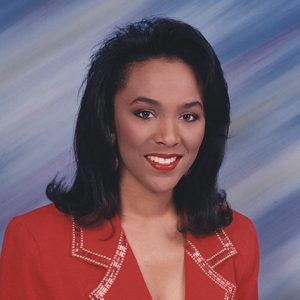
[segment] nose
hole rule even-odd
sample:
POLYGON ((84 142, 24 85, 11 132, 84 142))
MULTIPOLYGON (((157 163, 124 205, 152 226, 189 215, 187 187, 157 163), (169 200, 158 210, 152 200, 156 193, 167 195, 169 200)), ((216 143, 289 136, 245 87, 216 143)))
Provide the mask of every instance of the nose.
POLYGON ((164 145, 168 147, 172 147, 180 143, 180 137, 178 128, 174 121, 170 120, 165 120, 161 122, 159 122, 156 132, 155 137, 155 142, 158 144, 164 145))

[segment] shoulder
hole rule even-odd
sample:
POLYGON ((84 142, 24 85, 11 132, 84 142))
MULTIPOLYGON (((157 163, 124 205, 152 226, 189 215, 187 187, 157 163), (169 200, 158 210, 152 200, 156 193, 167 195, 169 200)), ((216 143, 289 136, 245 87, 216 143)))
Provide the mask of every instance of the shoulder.
POLYGON ((45 225, 50 221, 51 223, 55 222, 59 222, 66 218, 66 215, 58 210, 54 205, 55 204, 50 204, 43 206, 18 216, 14 217, 11 222, 16 223, 25 223, 31 226, 37 225, 41 226, 45 225))
POLYGON ((256 228, 252 220, 250 219, 246 216, 234 210, 233 211, 233 220, 230 225, 229 225, 223 229, 235 245, 239 248, 245 248, 245 249, 251 245, 256 245, 257 243, 257 233, 256 228))
POLYGON ((9 235, 17 237, 18 235, 22 235, 24 239, 24 235, 31 235, 35 239, 43 238, 47 236, 48 239, 54 236, 60 236, 65 234, 69 230, 71 222, 71 217, 64 214, 57 209, 55 207, 53 204, 49 204, 13 218, 8 225, 6 231, 5 236, 9 235))
MULTIPOLYGON (((216 257, 216 260, 223 256, 229 257, 233 256, 234 260, 239 264, 239 263, 243 264, 246 259, 247 261, 252 254, 258 255, 258 241, 256 229, 254 223, 247 217, 233 209, 233 219, 231 223, 220 230, 205 236, 199 237, 188 234, 187 238, 196 245, 204 256, 206 258, 216 257), (218 253, 222 253, 219 258, 218 253)), ((221 258, 220 261, 224 261, 221 258)))
POLYGON ((0 266, 3 265, 7 268, 12 264, 12 261, 16 261, 20 264, 26 265, 30 264, 35 265, 37 269, 41 269, 42 262, 46 265, 51 265, 56 261, 60 261, 63 255, 68 253, 72 242, 72 218, 62 213, 56 209, 54 205, 50 204, 13 218, 7 227, 4 236, 2 250, 1 261, 0 266), (49 264, 49 259, 54 260, 49 264))
POLYGON ((233 226, 238 226, 238 227, 242 225, 245 228, 253 228, 254 224, 252 220, 248 217, 241 213, 235 210, 232 210, 233 214, 233 222, 230 224, 233 226))

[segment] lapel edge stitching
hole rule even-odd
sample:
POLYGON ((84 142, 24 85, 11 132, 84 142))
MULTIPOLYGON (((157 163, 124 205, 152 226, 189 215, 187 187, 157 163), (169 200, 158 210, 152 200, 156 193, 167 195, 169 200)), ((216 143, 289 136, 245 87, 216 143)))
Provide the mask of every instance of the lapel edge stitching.
POLYGON ((74 217, 72 217, 72 256, 80 259, 92 264, 103 267, 108 268, 111 261, 111 258, 89 250, 84 248, 84 238, 83 231, 80 225, 75 221, 74 217))
POLYGON ((114 255, 111 261, 107 271, 105 275, 102 279, 100 283, 89 295, 90 299, 94 299, 103 300, 105 295, 109 290, 114 282, 122 266, 128 247, 128 243, 124 234, 121 232, 120 238, 114 255))
POLYGON ((234 297, 235 292, 237 287, 226 279, 220 274, 213 269, 213 268, 201 254, 199 250, 188 240, 187 239, 188 245, 186 249, 187 254, 188 254, 197 265, 204 273, 207 276, 214 282, 218 285, 223 289, 225 290, 224 300, 232 300, 234 297))
POLYGON ((235 247, 223 229, 219 230, 221 231, 215 232, 215 233, 223 246, 223 249, 218 252, 206 260, 210 265, 213 269, 214 268, 228 258, 238 253, 235 247))

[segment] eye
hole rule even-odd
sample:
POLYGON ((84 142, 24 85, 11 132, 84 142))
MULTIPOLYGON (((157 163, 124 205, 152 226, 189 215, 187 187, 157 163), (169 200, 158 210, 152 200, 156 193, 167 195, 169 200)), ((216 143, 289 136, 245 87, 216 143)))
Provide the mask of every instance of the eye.
POLYGON ((187 114, 184 114, 179 118, 182 119, 187 122, 193 122, 199 119, 199 115, 190 113, 185 113, 187 114))
POLYGON ((146 119, 146 120, 154 117, 153 113, 147 110, 139 110, 135 112, 134 111, 134 115, 135 115, 140 118, 142 119, 146 119))

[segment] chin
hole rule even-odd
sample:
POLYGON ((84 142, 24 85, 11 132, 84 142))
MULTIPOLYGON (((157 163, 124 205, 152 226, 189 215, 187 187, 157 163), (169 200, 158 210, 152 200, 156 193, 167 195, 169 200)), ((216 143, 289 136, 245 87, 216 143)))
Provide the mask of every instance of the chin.
POLYGON ((180 179, 177 180, 177 181, 161 178, 160 178, 156 181, 157 180, 151 182, 151 184, 144 185, 150 190, 150 191, 156 194, 162 194, 172 192, 175 187, 179 181, 180 179))

